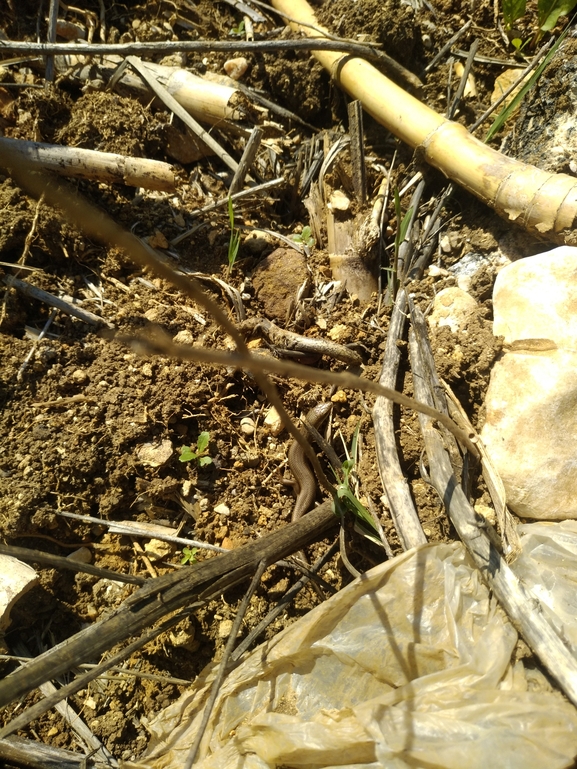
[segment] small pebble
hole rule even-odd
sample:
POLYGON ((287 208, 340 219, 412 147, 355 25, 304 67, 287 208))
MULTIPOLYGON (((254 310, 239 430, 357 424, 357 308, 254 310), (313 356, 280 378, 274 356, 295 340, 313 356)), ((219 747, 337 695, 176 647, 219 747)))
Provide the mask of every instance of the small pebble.
POLYGON ((214 512, 218 514, 228 516, 230 513, 230 509, 226 504, 222 503, 214 507, 214 512))
POLYGON ((67 557, 67 559, 80 563, 91 563, 92 559, 92 555, 90 550, 86 547, 82 547, 70 553, 67 557))
POLYGON ((331 402, 336 403, 346 403, 347 401, 347 397, 346 393, 342 390, 338 390, 332 397, 331 395, 331 402))
POLYGON ((327 336, 332 340, 340 343, 344 343, 350 335, 350 330, 348 326, 344 324, 337 324, 329 330, 327 336))
POLYGON ((334 190, 330 196, 328 204, 328 208, 332 210, 346 211, 350 208, 351 202, 349 198, 343 192, 339 190, 334 190))
POLYGON ((267 426, 273 436, 277 437, 284 430, 284 426, 276 408, 275 407, 271 407, 266 414, 264 421, 265 426, 267 426))
POLYGON ((242 57, 237 57, 239 58, 229 59, 224 63, 223 68, 228 76, 235 80, 239 80, 246 72, 248 68, 248 62, 246 58, 242 57))
POLYGON ((153 538, 143 546, 148 557, 154 560, 163 560, 172 554, 174 548, 171 543, 161 540, 153 538))
POLYGON ((76 369, 76 370, 72 372, 71 377, 74 383, 80 385, 86 383, 88 379, 88 376, 84 370, 80 369, 76 369))
POLYGON ((185 329, 178 332, 173 338, 173 342, 176 344, 181 344, 192 345, 194 341, 194 337, 191 331, 187 329, 185 329))
POLYGON ((253 436, 255 429, 255 423, 253 419, 249 417, 245 417, 241 419, 240 426, 241 432, 246 436, 253 436))
POLYGON ((229 637, 232 630, 233 624, 232 620, 222 620, 219 624, 218 634, 220 639, 224 639, 229 637))
POLYGON ((136 453, 138 459, 143 465, 153 467, 160 467, 170 460, 174 452, 174 449, 171 441, 167 439, 160 442, 142 444, 137 450, 136 453))

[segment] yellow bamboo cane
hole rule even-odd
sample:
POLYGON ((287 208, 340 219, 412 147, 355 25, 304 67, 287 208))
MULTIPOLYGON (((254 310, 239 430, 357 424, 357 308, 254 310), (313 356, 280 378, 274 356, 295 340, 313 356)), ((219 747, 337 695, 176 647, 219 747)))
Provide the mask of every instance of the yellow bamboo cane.
MULTIPOLYGON (((419 148, 423 158, 453 181, 475 195, 507 220, 515 222, 529 231, 559 243, 577 246, 577 233, 574 229, 577 217, 577 179, 568 175, 550 173, 508 157, 492 149, 475 138, 462 126, 444 118, 396 85, 366 61, 335 52, 317 51, 313 55, 329 72, 334 80, 353 97, 361 101, 365 110, 390 131, 413 148, 419 148)), ((292 28, 310 37, 323 37, 322 30, 307 0, 272 0, 272 5, 278 10, 299 22, 291 22, 292 28), (317 26, 316 31, 299 23, 317 26)))

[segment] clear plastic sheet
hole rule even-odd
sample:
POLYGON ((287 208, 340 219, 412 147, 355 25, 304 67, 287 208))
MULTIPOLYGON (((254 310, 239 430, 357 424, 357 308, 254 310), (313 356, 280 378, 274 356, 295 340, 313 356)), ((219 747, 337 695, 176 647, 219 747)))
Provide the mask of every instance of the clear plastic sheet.
POLYGON ((517 531, 521 540, 522 552, 511 566, 516 575, 540 602, 551 623, 562 637, 572 646, 577 655, 577 520, 569 520, 558 523, 542 522, 517 526, 517 531))
MULTIPOLYGON (((484 586, 460 543, 423 546, 400 556, 366 574, 254 652, 226 678, 204 736, 195 769, 244 769, 299 768, 396 769, 445 767, 449 769, 555 769, 570 766, 577 751, 577 710, 549 687, 543 677, 533 671, 528 678, 521 662, 510 663, 518 635, 484 586)), ((126 769, 182 769, 201 720, 214 669, 208 669, 189 692, 159 714, 149 726, 152 736, 146 755, 140 761, 121 764, 126 769)))

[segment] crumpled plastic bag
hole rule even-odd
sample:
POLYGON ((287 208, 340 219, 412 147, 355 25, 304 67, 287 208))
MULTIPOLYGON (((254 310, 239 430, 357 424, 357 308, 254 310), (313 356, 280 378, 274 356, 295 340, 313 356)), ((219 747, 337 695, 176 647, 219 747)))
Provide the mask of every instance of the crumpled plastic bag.
POLYGON ((519 525, 517 531, 520 537, 522 550, 519 556, 512 564, 512 568, 519 579, 540 602, 546 615, 559 634, 571 644, 577 655, 577 520, 567 520, 559 523, 543 522, 519 525))
MULTIPOLYGON (((545 677, 533 670, 528 676, 521 661, 510 663, 518 634, 489 594, 461 543, 424 545, 371 570, 267 643, 256 649, 225 679, 202 742, 195 769, 269 769, 287 767, 298 769, 403 769, 410 767, 461 769, 553 769, 570 766, 577 751, 577 710, 547 684, 545 677)), ((215 668, 207 669, 191 689, 149 723, 152 738, 144 758, 121 764, 126 769, 182 769, 199 725, 215 668)))

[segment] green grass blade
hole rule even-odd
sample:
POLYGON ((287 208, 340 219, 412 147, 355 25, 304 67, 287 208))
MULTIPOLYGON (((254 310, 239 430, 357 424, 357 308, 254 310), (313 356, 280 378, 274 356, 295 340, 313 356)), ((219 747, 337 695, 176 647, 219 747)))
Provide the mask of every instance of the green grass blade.
POLYGON ((539 0, 538 5, 538 21, 540 30, 544 32, 553 29, 558 20, 559 16, 569 14, 577 4, 577 0, 539 0))
POLYGON ((515 97, 499 114, 491 126, 484 140, 486 142, 490 141, 501 128, 528 93, 534 86, 558 49, 560 44, 566 35, 569 29, 569 24, 541 63, 537 68, 527 82, 515 97))

